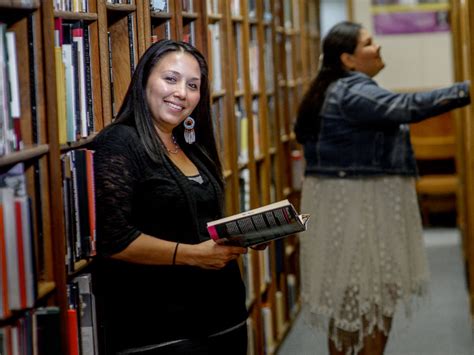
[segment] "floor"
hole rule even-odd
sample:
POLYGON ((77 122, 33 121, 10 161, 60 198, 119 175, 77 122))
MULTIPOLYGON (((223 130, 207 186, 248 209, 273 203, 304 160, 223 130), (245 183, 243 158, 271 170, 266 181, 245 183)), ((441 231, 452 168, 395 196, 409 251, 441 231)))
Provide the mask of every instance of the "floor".
MULTIPOLYGON (((384 355, 474 355, 473 328, 470 318, 467 293, 459 232, 455 229, 427 229, 424 234, 430 267, 431 277, 431 298, 427 303, 422 304, 410 323, 405 319, 403 312, 398 312, 394 320, 394 326, 384 355)), ((282 345, 279 347, 278 355, 328 355, 325 334, 312 332, 302 321, 302 317, 298 317, 282 345)))

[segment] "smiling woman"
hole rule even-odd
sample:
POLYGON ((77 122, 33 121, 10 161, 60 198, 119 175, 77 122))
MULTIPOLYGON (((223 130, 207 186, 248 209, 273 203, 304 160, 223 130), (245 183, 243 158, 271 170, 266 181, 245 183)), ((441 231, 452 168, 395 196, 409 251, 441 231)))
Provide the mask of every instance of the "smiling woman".
POLYGON ((247 346, 245 292, 236 260, 247 248, 220 246, 210 239, 206 227, 207 222, 222 217, 223 183, 210 114, 209 86, 207 65, 201 53, 187 43, 165 40, 152 45, 144 54, 137 66, 126 96, 115 122, 100 133, 94 141, 97 214, 97 237, 100 260, 99 265, 98 294, 103 312, 101 321, 108 354, 226 354, 245 355, 247 346), (184 138, 192 131, 196 138, 195 142, 184 138))
POLYGON ((148 80, 146 93, 151 115, 159 136, 165 142, 169 141, 171 144, 171 133, 173 128, 185 120, 193 111, 197 105, 200 99, 200 76, 201 76, 199 64, 195 58, 189 54, 181 52, 174 52, 167 55, 159 61, 150 74, 148 80))

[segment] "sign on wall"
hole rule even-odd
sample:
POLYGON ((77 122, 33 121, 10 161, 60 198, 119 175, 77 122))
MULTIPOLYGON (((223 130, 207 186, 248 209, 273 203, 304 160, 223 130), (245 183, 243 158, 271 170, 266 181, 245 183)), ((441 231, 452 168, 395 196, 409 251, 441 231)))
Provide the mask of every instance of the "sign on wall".
POLYGON ((407 34, 418 33, 441 32, 445 32, 450 30, 448 20, 449 0, 372 0, 371 12, 372 11, 375 34, 380 35, 407 34))

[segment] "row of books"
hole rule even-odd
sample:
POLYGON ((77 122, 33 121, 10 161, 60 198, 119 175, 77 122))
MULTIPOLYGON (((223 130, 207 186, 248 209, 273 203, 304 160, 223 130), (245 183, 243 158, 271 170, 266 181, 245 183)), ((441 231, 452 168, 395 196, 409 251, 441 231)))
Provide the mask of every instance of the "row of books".
POLYGON ((78 149, 67 152, 61 156, 62 178, 62 185, 64 212, 66 245, 66 264, 69 272, 73 272, 75 262, 87 258, 94 256, 96 253, 96 233, 95 210, 95 196, 93 162, 93 151, 85 149, 78 149))
MULTIPOLYGON (((168 2, 168 0, 150 0, 150 9, 151 11, 160 12, 168 12, 169 7, 168 2)), ((181 7, 184 12, 193 12, 194 10, 193 1, 195 0, 181 0, 181 7)))
POLYGON ((15 310, 21 310, 33 307, 36 299, 36 277, 35 266, 31 201, 26 192, 26 181, 23 163, 18 163, 6 172, 0 175, 0 319, 5 319, 15 310))
POLYGON ((193 4, 194 0, 182 0, 182 10, 185 12, 192 12, 194 11, 194 7, 193 4))
POLYGON ((192 21, 183 26, 182 41, 189 43, 192 45, 195 45, 196 43, 195 26, 195 21, 192 21))
POLYGON ((244 86, 243 75, 244 75, 243 60, 242 54, 243 52, 242 47, 243 49, 242 34, 242 24, 236 21, 233 25, 233 34, 235 46, 236 54, 236 75, 235 86, 236 84, 235 90, 240 91, 244 90, 244 86))
MULTIPOLYGON (((16 7, 22 8, 20 7, 24 6, 32 6, 37 4, 39 0, 6 0, 7 4, 10 5, 10 4, 16 7)), ((4 0, 3 2, 5 2, 4 0)))
POLYGON ((50 0, 53 2, 53 6, 54 10, 62 11, 77 12, 88 12, 89 10, 89 1, 87 0, 50 0))
POLYGON ((20 126, 21 110, 17 55, 16 46, 16 34, 7 30, 7 25, 0 22, 0 156, 22 149, 20 126))
POLYGON ((222 90, 224 86, 222 76, 222 56, 221 49, 222 51, 221 38, 221 22, 216 22, 216 23, 208 25, 211 54, 210 57, 210 68, 212 68, 212 78, 211 82, 212 90, 215 92, 222 90))
POLYGON ((135 2, 132 0, 106 0, 107 3, 112 4, 132 4, 135 2))
POLYGON ((115 73, 113 69, 118 67, 114 65, 114 60, 113 49, 122 53, 126 53, 128 54, 130 69, 130 78, 133 74, 135 69, 137 51, 138 49, 136 45, 136 18, 135 14, 131 13, 117 21, 122 25, 116 27, 122 29, 119 31, 108 31, 107 34, 108 52, 109 78, 110 87, 109 87, 111 103, 112 120, 117 116, 121 97, 118 97, 115 86, 115 76, 122 77, 127 74, 119 73, 115 73), (126 42, 123 38, 127 38, 126 42))
POLYGON ((284 0, 284 10, 283 8, 284 14, 284 20, 283 18, 285 28, 292 28, 299 29, 300 27, 300 21, 299 2, 291 0, 284 0))
MULTIPOLYGON (((238 98, 235 104, 235 111, 234 111, 236 126, 237 147, 238 155, 238 164, 247 164, 249 157, 249 133, 248 131, 249 127, 248 118, 245 112, 243 98, 238 98)), ((252 101, 252 123, 254 147, 254 156, 259 157, 262 152, 261 139, 260 135, 261 129, 261 123, 259 109, 259 99, 255 97, 252 101)))
POLYGON ((252 25, 251 29, 248 52, 249 54, 249 61, 250 75, 249 74, 251 90, 255 93, 259 91, 259 77, 260 73, 259 52, 260 47, 259 46, 257 32, 257 27, 252 25))
POLYGON ((15 320, 13 324, 6 325, 0 328, 0 354, 12 355, 21 354, 50 355, 61 355, 60 332, 60 312, 59 307, 43 307, 25 312, 23 316, 15 320))
MULTIPOLYGON (((163 24, 152 24, 152 29, 151 42, 154 43, 162 39, 171 39, 171 25, 169 21, 167 21, 163 24)), ((189 41, 191 44, 191 34, 189 34, 189 41)))
POLYGON ((69 283, 67 288, 68 298, 68 309, 67 313, 68 323, 68 335, 70 355, 99 355, 98 328, 96 314, 96 304, 92 284, 92 275, 89 273, 85 273, 76 277, 69 283))
POLYGON ((154 12, 168 12, 168 0, 150 0, 150 10, 154 12))
POLYGON ((221 161, 225 163, 225 152, 229 149, 226 146, 225 128, 224 124, 225 118, 224 101, 223 97, 217 97, 212 103, 212 111, 211 109, 214 132, 216 137, 217 145, 220 156, 221 161))
POLYGON ((73 142, 86 137, 94 131, 94 115, 91 70, 95 70, 91 67, 89 39, 89 26, 82 21, 65 21, 61 18, 55 18, 55 49, 56 81, 58 98, 57 102, 59 135, 59 142, 62 144, 69 142, 73 142))
MULTIPOLYGON (((52 355, 62 355, 61 346, 61 323, 59 307, 41 307, 27 310, 12 322, 0 328, 0 354, 14 355, 19 354, 52 355)), ((90 273, 85 273, 74 278, 67 286, 68 298, 68 308, 67 313, 68 331, 67 335, 70 355, 99 355, 98 329, 96 317, 96 309, 95 298, 92 287, 92 277, 90 273)))
POLYGON ((261 308, 262 324, 264 343, 264 348, 265 354, 273 354, 277 344, 277 340, 281 341, 289 327, 290 322, 296 315, 298 309, 298 305, 294 296, 294 287, 293 283, 294 279, 294 275, 290 273, 287 286, 288 292, 288 297, 289 301, 285 303, 283 292, 279 290, 275 292, 275 307, 268 303, 264 303, 261 308), (287 306, 289 312, 290 320, 286 319, 287 306))

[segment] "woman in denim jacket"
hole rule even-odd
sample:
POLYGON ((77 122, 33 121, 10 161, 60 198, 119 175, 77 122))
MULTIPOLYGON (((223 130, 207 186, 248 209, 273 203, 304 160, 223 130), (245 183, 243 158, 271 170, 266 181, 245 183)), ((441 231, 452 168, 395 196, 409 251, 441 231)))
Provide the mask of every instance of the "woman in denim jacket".
POLYGON ((450 87, 422 93, 398 94, 380 88, 372 78, 385 66, 380 54, 380 46, 374 43, 369 33, 357 23, 343 22, 333 27, 324 40, 322 66, 300 105, 295 131, 297 139, 304 147, 306 166, 301 209, 313 214, 308 233, 313 235, 301 238, 302 290, 310 324, 322 326, 326 319, 330 354, 383 354, 397 302, 402 301, 408 313, 414 296, 425 296, 429 275, 422 237, 422 230, 415 188, 417 169, 411 144, 408 124, 424 120, 470 103, 469 83, 457 83, 450 87))

